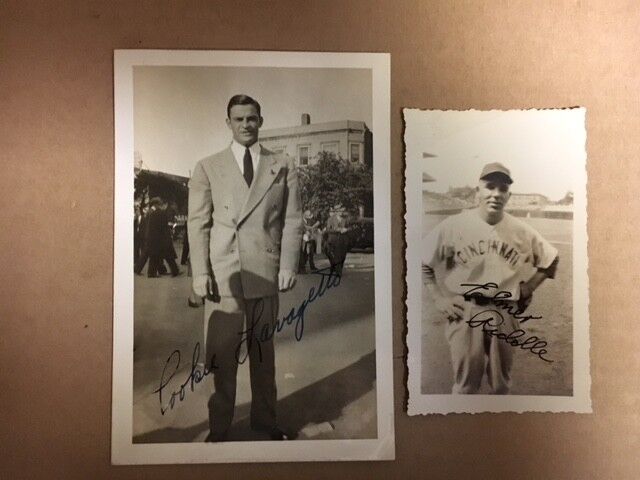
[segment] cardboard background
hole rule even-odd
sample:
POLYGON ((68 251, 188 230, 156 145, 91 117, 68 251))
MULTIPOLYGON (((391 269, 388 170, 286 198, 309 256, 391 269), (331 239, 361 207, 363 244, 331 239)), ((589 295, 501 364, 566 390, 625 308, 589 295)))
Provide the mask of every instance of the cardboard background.
POLYGON ((235 1, 214 2, 36 2, 4 1, 0 7, 0 187, 2 230, 0 237, 0 353, 2 389, 0 412, 0 478, 182 478, 189 477, 288 478, 636 478, 640 464, 640 334, 637 260, 640 255, 637 188, 640 183, 640 106, 640 10, 634 1, 367 1, 235 1), (393 246, 396 462, 356 463, 115 467, 110 466, 113 202, 113 50, 121 48, 290 50, 391 52, 391 119, 393 246), (560 107, 576 105, 587 107, 592 394, 594 414, 492 414, 407 417, 405 411, 403 236, 403 130, 401 108, 467 109, 560 107))

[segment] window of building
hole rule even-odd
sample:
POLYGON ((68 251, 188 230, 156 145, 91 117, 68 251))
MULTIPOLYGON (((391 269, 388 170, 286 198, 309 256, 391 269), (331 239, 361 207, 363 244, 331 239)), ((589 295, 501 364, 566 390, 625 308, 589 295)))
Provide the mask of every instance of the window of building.
POLYGON ((360 162, 361 158, 360 153, 360 144, 358 143, 351 143, 350 146, 350 160, 353 162, 360 162))
POLYGON ((338 143, 336 142, 330 142, 326 143, 322 143, 321 146, 321 150, 326 152, 335 154, 336 156, 338 153, 338 143))
POLYGON ((298 165, 308 165, 309 159, 309 146, 298 146, 298 165))

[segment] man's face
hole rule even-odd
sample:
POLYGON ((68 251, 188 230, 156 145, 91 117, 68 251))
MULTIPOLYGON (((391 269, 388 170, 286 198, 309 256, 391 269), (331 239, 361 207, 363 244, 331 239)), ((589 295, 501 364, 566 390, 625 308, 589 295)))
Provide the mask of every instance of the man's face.
POLYGON ((228 126, 231 130, 235 141, 244 146, 250 146, 258 140, 259 129, 262 125, 263 121, 262 117, 258 113, 257 108, 253 105, 234 105, 230 110, 230 117, 226 121, 228 126))
POLYGON ((503 211, 511 195, 510 186, 505 177, 496 175, 480 179, 478 189, 479 207, 487 213, 492 214, 498 213, 503 211))

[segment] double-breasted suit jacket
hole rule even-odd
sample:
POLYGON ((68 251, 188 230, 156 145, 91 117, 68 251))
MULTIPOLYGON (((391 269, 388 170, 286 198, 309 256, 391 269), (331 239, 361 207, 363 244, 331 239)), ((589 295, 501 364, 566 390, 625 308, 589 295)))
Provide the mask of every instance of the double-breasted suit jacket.
POLYGON ((214 289, 222 296, 257 298, 278 294, 278 271, 286 269, 296 272, 303 229, 297 173, 292 159, 261 147, 260 158, 251 186, 248 187, 230 148, 203 159, 195 167, 189 186, 189 213, 188 228, 193 276, 210 274, 214 281, 214 289))

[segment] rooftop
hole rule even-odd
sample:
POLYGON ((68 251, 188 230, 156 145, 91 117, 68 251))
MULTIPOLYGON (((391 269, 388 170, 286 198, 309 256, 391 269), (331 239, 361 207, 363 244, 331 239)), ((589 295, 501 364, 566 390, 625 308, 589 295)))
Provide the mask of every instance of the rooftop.
POLYGON ((317 123, 312 123, 281 128, 267 129, 260 130, 260 140, 282 137, 297 136, 323 132, 345 131, 346 130, 354 132, 363 132, 367 129, 366 125, 363 121, 344 120, 340 121, 317 123))

